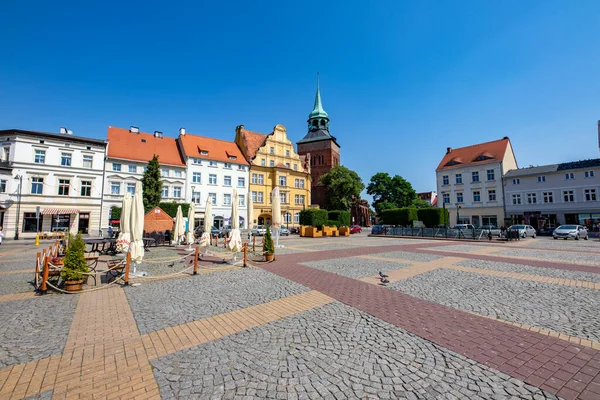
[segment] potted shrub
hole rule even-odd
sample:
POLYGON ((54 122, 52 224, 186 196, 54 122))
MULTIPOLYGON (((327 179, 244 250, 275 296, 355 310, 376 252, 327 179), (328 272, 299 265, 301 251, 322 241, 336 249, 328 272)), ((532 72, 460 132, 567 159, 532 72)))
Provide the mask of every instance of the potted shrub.
POLYGON ((65 289, 68 291, 76 291, 81 290, 84 280, 87 277, 84 274, 89 272, 85 256, 85 245, 80 232, 74 239, 70 236, 69 244, 67 248, 62 270, 61 271, 61 277, 65 284, 65 289))
POLYGON ((265 261, 272 261, 274 258, 274 246, 271 234, 271 231, 269 226, 266 227, 266 232, 263 241, 263 250, 265 258, 265 261))

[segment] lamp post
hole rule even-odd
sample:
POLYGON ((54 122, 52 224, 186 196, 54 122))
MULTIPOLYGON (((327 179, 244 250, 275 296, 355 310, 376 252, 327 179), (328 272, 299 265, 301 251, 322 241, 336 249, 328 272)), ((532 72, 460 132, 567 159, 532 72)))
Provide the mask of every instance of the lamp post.
MULTIPOLYGON (((194 194, 195 189, 195 185, 191 185, 191 203, 195 203, 194 194)), ((188 228, 190 224, 191 222, 191 230, 189 230, 193 233, 195 230, 195 217, 194 215, 194 220, 190 222, 189 220, 188 223, 188 228)))
POLYGON ((15 233, 14 240, 19 240, 19 230, 20 210, 21 202, 22 182, 22 175, 17 175, 13 178, 18 179, 19 179, 18 198, 17 208, 16 219, 15 233))

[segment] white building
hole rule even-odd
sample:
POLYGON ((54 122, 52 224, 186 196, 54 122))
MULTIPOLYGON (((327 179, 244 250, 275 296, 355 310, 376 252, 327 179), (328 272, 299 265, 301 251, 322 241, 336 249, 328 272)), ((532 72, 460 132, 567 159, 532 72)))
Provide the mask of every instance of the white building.
POLYGON ((436 203, 439 208, 446 207, 449 211, 449 223, 452 227, 457 223, 470 223, 476 226, 491 224, 498 226, 504 225, 505 207, 503 192, 503 176, 508 170, 518 168, 512 147, 508 136, 503 139, 456 149, 448 148, 436 171, 437 193, 442 199, 436 203))
POLYGON ((158 155, 163 185, 162 190, 162 202, 184 202, 186 195, 186 168, 178 147, 176 139, 163 136, 161 132, 156 131, 152 134, 140 132, 138 128, 132 127, 128 129, 113 127, 109 127, 107 137, 108 145, 107 150, 104 197, 104 217, 102 221, 102 229, 106 231, 110 218, 110 208, 115 207, 121 207, 123 197, 126 192, 135 193, 135 183, 142 179, 145 168, 154 155, 158 155))
POLYGON ((38 232, 48 232, 60 230, 97 234, 101 215, 103 172, 106 143, 102 140, 74 136, 66 128, 61 128, 59 133, 50 133, 13 129, 0 131, 0 226, 3 226, 6 237, 32 237, 38 232))
POLYGON ((505 197, 507 216, 515 223, 523 223, 531 225, 536 229, 548 231, 561 224, 581 224, 595 230, 600 220, 600 159, 594 159, 581 161, 509 170, 505 176, 505 197))
POLYGON ((212 207, 213 224, 217 229, 230 224, 232 206, 233 188, 237 189, 239 197, 239 216, 241 228, 247 228, 247 205, 249 185, 249 165, 236 143, 186 133, 184 129, 181 129, 178 141, 188 172, 185 186, 190 189, 186 192, 186 202, 194 202, 196 206, 196 226, 203 224, 207 199, 211 199, 212 207))

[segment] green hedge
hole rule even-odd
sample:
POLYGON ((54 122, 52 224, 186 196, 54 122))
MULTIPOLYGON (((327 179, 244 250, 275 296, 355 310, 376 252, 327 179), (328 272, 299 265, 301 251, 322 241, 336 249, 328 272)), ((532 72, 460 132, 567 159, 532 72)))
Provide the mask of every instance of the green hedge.
POLYGON ((350 226, 350 221, 351 217, 349 211, 339 210, 328 211, 328 219, 332 221, 335 221, 335 226, 339 227, 342 226, 350 226))
POLYGON ((319 209, 308 209, 300 211, 300 224, 309 226, 318 227, 322 227, 323 225, 327 225, 328 219, 328 214, 327 210, 319 209))
POLYGON ((329 220, 323 225, 330 227, 335 227, 339 228, 339 222, 334 220, 329 220))
POLYGON ((159 202, 159 207, 165 211, 168 215, 174 218, 176 215, 178 206, 181 206, 182 210, 182 214, 184 218, 188 216, 189 206, 191 206, 187 203, 165 202, 161 202, 160 204, 159 202))
POLYGON ((417 211, 418 220, 422 222, 426 227, 431 228, 439 225, 443 225, 448 223, 448 211, 443 208, 425 208, 419 209, 417 211))
POLYGON ((384 224, 389 225, 396 225, 405 226, 412 225, 412 221, 418 219, 417 214, 417 208, 397 208, 395 209, 390 209, 381 211, 381 218, 384 224))

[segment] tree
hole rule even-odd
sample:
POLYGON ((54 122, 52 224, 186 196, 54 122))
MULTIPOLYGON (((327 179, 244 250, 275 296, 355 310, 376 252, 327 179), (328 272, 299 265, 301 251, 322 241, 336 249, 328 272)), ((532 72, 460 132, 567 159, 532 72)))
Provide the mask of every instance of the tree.
POLYGON ((414 204, 417 198, 416 193, 411 184, 399 175, 391 177, 388 173, 380 172, 372 176, 366 192, 373 197, 373 206, 380 217, 382 209, 401 208, 416 205, 421 203, 414 204))
POLYGON ((432 208, 432 206, 425 200, 423 200, 417 196, 416 196, 414 200, 413 201, 412 206, 417 208, 420 209, 425 209, 432 208))
POLYGON ((145 212, 147 212, 160 204, 162 197, 162 185, 159 160, 158 155, 154 155, 152 160, 150 160, 147 166, 142 179, 143 189, 143 200, 145 212))
POLYGON ((320 177, 319 182, 327 186, 326 203, 325 208, 328 210, 349 210, 355 198, 360 198, 360 192, 364 189, 364 185, 361 179, 356 172, 349 169, 343 166, 335 166, 327 173, 320 177))

